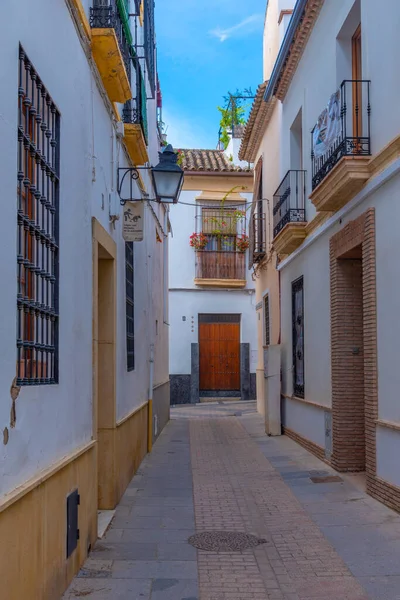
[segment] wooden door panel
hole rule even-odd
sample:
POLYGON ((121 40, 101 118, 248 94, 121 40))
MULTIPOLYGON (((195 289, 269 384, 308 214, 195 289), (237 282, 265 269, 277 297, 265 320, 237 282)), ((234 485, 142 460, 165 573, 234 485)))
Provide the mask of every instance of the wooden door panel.
POLYGON ((200 389, 205 390, 240 390, 240 325, 237 323, 199 323, 200 366, 200 389))

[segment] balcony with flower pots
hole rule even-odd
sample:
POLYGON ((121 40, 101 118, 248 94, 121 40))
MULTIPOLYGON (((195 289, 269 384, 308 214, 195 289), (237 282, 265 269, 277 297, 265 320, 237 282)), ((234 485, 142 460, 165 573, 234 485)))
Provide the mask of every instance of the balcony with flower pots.
POLYGON ((195 251, 195 285, 201 287, 245 288, 246 284, 246 252, 249 247, 249 239, 246 233, 246 213, 242 206, 234 209, 214 207, 202 207, 201 213, 197 218, 199 231, 192 234, 189 241, 191 246, 195 251))

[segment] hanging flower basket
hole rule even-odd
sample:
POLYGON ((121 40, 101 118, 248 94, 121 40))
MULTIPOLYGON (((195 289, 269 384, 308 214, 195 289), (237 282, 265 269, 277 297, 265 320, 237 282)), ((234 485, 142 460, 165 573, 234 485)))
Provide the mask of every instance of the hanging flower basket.
POLYGON ((237 237, 236 242, 236 247, 239 252, 245 252, 249 247, 249 238, 246 234, 242 234, 242 235, 237 237))
POLYGON ((202 233, 193 233, 190 237, 190 246, 194 248, 196 250, 203 250, 207 246, 208 240, 207 236, 202 233))

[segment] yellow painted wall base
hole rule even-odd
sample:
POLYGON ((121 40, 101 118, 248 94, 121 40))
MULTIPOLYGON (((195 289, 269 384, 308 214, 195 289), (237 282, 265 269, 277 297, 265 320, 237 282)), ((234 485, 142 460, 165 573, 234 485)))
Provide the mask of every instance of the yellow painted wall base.
POLYGON ((147 437, 148 423, 148 406, 146 402, 139 410, 133 413, 118 424, 116 429, 117 475, 117 499, 119 501, 147 453, 148 435, 147 437))
POLYGON ((92 447, 74 459, 68 458, 47 474, 45 479, 39 477, 36 487, 28 486, 29 492, 23 495, 0 512, 0 579, 1 583, 0 598, 7 600, 58 600, 86 559, 89 545, 93 546, 97 535, 96 446, 92 447), (66 558, 66 496, 75 489, 79 490, 81 501, 78 512, 80 535, 78 546, 69 559, 66 558))

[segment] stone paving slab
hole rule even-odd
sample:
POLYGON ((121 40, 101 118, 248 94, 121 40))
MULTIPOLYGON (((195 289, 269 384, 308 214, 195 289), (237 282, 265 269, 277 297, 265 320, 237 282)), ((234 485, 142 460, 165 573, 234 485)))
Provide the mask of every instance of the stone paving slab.
POLYGON ((277 438, 266 438, 262 420, 256 413, 254 403, 221 403, 172 409, 173 419, 164 430, 127 489, 117 509, 115 518, 104 538, 97 543, 89 558, 63 598, 69 600, 83 597, 95 600, 400 600, 400 517, 347 481, 314 484, 310 476, 338 475, 330 467, 284 436, 277 438), (195 549, 187 543, 192 533, 211 530, 246 532, 264 538, 267 542, 243 552, 207 552, 195 549))
POLYGON ((64 600, 71 600, 84 597, 90 600, 199 600, 198 584, 197 553, 187 540, 195 531, 192 480, 189 444, 189 427, 187 422, 174 421, 167 426, 158 439, 151 454, 146 457, 127 489, 116 511, 115 517, 104 538, 98 541, 90 556, 64 596, 64 600))

